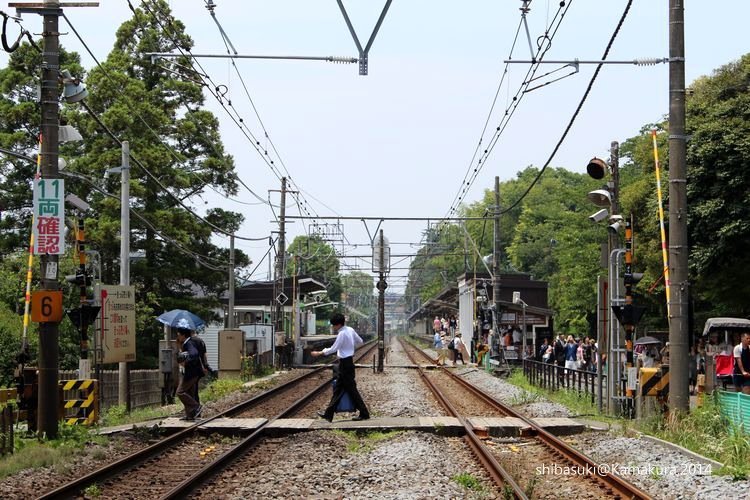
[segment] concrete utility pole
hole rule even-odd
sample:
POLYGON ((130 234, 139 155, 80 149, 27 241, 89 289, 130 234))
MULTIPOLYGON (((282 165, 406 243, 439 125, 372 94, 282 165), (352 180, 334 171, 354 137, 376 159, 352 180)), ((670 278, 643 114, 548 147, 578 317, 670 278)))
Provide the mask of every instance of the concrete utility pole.
POLYGON ((688 375, 688 343, 689 339, 688 306, 689 295, 687 226, 686 160, 685 109, 685 73, 684 0, 669 0, 669 91, 670 97, 669 130, 669 269, 671 280, 670 311, 672 315, 669 322, 670 362, 670 375, 669 406, 672 411, 689 412, 688 375))
POLYGON ((499 176, 496 175, 494 187, 495 196, 494 215, 494 235, 493 258, 493 298, 494 304, 493 323, 495 336, 499 336, 500 318, 501 307, 500 304, 500 260, 501 256, 500 247, 500 199, 499 176))
MULTIPOLYGON (((130 286, 130 261, 129 257, 130 253, 130 198, 129 193, 130 171, 130 150, 128 141, 123 141, 121 147, 122 151, 121 166, 121 213, 120 258, 120 286, 130 286)), ((130 412, 129 368, 128 361, 118 363, 118 399, 119 405, 124 405, 127 412, 130 412)))
POLYGON ((234 329, 235 325, 235 249, 235 235, 231 233, 230 238, 229 272, 228 279, 228 314, 227 329, 234 329))
POLYGON ((378 353, 377 372, 383 372, 384 366, 385 345, 384 332, 384 310, 385 308, 384 293, 387 287, 387 284, 384 277, 385 269, 385 240, 383 231, 381 228, 379 238, 380 245, 378 258, 380 263, 379 268, 379 280, 377 284, 377 288, 379 292, 378 297, 378 325, 377 329, 378 339, 378 353))
MULTIPOLYGON (((41 95, 41 176, 45 179, 55 179, 60 178, 58 170, 59 144, 59 54, 59 2, 55 0, 44 0, 43 29, 43 53, 41 95)), ((58 376, 59 354, 59 322, 46 322, 39 325, 38 427, 40 434, 54 440, 58 435, 58 376)), ((41 289, 46 290, 60 290, 57 271, 59 259, 57 255, 41 255, 41 289)))
POLYGON ((282 177, 282 182, 280 206, 278 247, 276 259, 275 279, 276 287, 276 294, 274 298, 276 302, 275 325, 275 333, 284 332, 283 315, 283 306, 282 302, 278 300, 284 289, 284 268, 285 246, 285 203, 287 183, 286 177, 282 177))

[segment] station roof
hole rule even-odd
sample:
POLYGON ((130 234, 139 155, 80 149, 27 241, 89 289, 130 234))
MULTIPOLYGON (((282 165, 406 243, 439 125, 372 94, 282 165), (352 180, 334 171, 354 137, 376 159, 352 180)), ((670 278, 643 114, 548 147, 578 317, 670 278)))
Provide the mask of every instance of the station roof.
MULTIPOLYGON (((499 304, 506 311, 523 312, 523 306, 512 302, 512 291, 521 291, 523 300, 527 304, 525 309, 527 314, 551 317, 553 313, 548 307, 547 298, 548 283, 545 281, 533 280, 529 274, 521 273, 509 273, 500 275, 500 297, 499 304)), ((409 315, 408 320, 412 321, 425 317, 430 317, 436 315, 442 315, 446 312, 455 313, 459 311, 458 299, 459 291, 458 285, 449 285, 444 288, 434 297, 421 304, 419 308, 409 315)), ((492 280, 488 273, 472 273, 458 276, 459 281, 482 283, 483 288, 486 287, 488 297, 492 297, 492 280)))
MULTIPOLYGON (((275 296, 278 296, 280 291, 274 289, 275 281, 258 281, 249 283, 235 289, 235 306, 266 306, 275 302, 275 296)), ((294 293, 293 286, 299 296, 315 292, 325 292, 327 289, 324 284, 311 276, 299 276, 294 280, 289 277, 284 279, 284 285, 283 292, 287 297, 291 299, 294 293)))

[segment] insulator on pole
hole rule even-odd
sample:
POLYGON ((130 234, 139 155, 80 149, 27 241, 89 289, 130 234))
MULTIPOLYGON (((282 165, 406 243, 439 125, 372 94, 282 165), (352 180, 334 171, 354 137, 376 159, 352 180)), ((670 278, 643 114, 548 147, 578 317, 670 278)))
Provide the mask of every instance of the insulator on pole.
POLYGON ((659 64, 668 62, 668 58, 644 58, 642 59, 636 59, 634 62, 635 65, 642 66, 651 66, 659 64))
POLYGON ((350 64, 357 63, 358 59, 356 58, 340 56, 329 56, 327 59, 329 62, 345 64, 350 64))

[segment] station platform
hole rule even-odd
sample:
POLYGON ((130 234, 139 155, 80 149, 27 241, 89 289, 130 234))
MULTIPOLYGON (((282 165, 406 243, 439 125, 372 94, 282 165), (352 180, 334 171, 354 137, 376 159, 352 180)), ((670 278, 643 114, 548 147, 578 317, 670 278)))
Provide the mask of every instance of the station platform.
MULTIPOLYGON (((458 418, 444 417, 391 417, 373 418, 361 421, 354 421, 350 419, 337 419, 330 423, 322 419, 296 418, 278 419, 270 423, 266 428, 271 434, 327 429, 364 431, 391 430, 416 430, 439 433, 445 435, 461 435, 465 431, 458 418)), ((159 427, 167 431, 177 431, 197 424, 200 430, 237 434, 250 434, 265 424, 267 420, 263 418, 220 418, 209 420, 204 423, 185 421, 175 417, 171 417, 160 421, 159 427)), ((531 428, 520 419, 511 417, 468 417, 468 421, 478 434, 495 437, 522 437, 531 433, 531 428)), ((579 433, 586 429, 586 425, 571 418, 540 418, 531 420, 554 435, 567 435, 579 433)))

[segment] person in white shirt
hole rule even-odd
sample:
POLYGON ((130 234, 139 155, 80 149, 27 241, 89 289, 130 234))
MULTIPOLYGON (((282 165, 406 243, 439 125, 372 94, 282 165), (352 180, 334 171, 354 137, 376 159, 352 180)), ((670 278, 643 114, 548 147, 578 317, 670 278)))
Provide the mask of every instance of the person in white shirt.
POLYGON ((355 369, 353 358, 355 348, 364 342, 354 329, 345 325, 344 314, 336 313, 331 318, 332 331, 338 334, 332 346, 321 351, 314 351, 310 354, 315 357, 337 353, 339 368, 339 372, 334 392, 327 408, 323 413, 318 413, 319 416, 331 422, 337 406, 344 394, 348 394, 359 413, 353 420, 365 420, 370 418, 369 412, 357 388, 355 378, 355 369))

